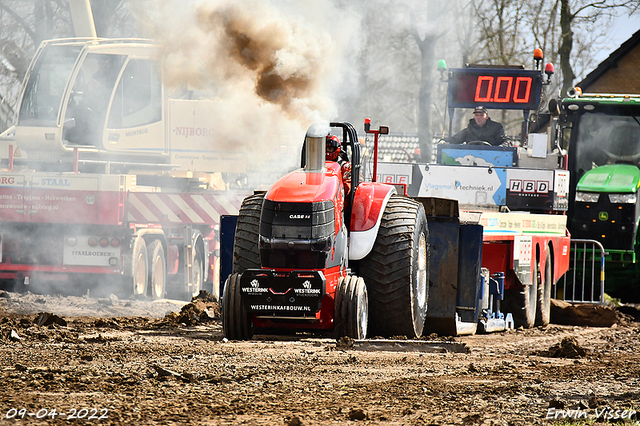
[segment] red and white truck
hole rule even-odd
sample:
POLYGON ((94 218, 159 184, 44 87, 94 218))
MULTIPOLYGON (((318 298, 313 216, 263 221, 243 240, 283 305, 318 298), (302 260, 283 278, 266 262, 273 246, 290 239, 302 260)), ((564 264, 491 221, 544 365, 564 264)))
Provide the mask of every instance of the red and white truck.
POLYGON ((221 109, 215 101, 190 99, 179 92, 169 95, 163 84, 157 46, 147 40, 110 40, 93 38, 46 41, 39 47, 25 77, 14 125, 0 136, 0 280, 20 286, 37 286, 42 283, 57 284, 60 291, 69 292, 76 286, 117 293, 127 296, 162 298, 169 292, 178 295, 194 295, 205 287, 217 294, 218 237, 217 231, 220 214, 237 214, 241 202, 248 192, 238 187, 237 182, 246 179, 248 166, 245 153, 216 140, 216 129, 211 119, 221 109))

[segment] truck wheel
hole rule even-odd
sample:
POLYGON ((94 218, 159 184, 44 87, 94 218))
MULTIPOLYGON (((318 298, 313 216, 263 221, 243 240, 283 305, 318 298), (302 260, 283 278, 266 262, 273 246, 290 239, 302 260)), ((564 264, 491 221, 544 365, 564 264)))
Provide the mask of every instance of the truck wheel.
POLYGON ((190 301, 192 297, 197 296, 204 285, 204 256, 201 249, 199 245, 197 245, 192 262, 192 285, 188 292, 188 297, 190 301))
POLYGON ((503 310, 506 313, 512 313, 515 327, 531 328, 535 325, 537 292, 537 279, 533 277, 531 285, 525 285, 518 288, 505 290, 503 310))
MULTIPOLYGON (((537 293, 537 308, 535 325, 540 326, 547 326, 550 321, 550 302, 552 282, 553 280, 551 255, 549 247, 547 249, 544 274, 544 285, 539 277, 537 283, 538 288, 537 293)), ((536 265, 536 276, 540 276, 540 266, 538 262, 536 265)))
POLYGON ((148 252, 145 240, 141 237, 137 237, 134 243, 132 259, 132 274, 127 280, 128 294, 132 294, 134 298, 145 298, 147 294, 147 282, 148 252))
POLYGON ((166 266, 164 250, 161 240, 156 239, 151 242, 148 247, 148 251, 150 254, 148 268, 148 279, 149 291, 151 298, 155 300, 165 298, 166 280, 166 266))
POLYGON ((250 319, 242 301, 240 289, 240 280, 241 274, 234 274, 228 277, 225 284, 223 294, 223 303, 222 314, 223 332, 225 337, 230 340, 249 340, 253 337, 254 331, 254 326, 250 319))
POLYGON ((368 325, 368 297, 366 287, 363 279, 355 276, 348 276, 346 277, 341 277, 336 288, 336 293, 334 311, 334 315, 335 333, 337 338, 347 336, 356 339, 362 339, 366 338, 368 325))
POLYGON ((427 309, 429 272, 428 251, 429 236, 425 211, 421 203, 403 196, 392 195, 383 214, 378 234, 372 250, 360 263, 360 273, 367 286, 369 302, 369 335, 384 336, 404 335, 409 338, 420 337, 423 331, 427 309))
POLYGON ((261 267, 259 251, 259 236, 260 216, 265 193, 259 193, 244 199, 240 208, 235 235, 233 259, 233 273, 241 273, 248 269, 256 269, 261 267))

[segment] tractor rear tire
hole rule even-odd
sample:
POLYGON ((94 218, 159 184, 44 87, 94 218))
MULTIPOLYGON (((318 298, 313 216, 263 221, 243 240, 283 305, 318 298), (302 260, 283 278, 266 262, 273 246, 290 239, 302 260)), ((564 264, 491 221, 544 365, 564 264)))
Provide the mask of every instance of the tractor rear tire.
POLYGON ((260 193, 248 197, 244 199, 240 208, 236 227, 233 256, 233 273, 241 273, 248 269, 256 269, 261 267, 259 249, 259 237, 260 217, 265 193, 260 193))
MULTIPOLYGON (((553 275, 551 255, 550 249, 547 247, 546 254, 544 277, 544 284, 542 283, 541 276, 538 280, 537 301, 537 308, 535 326, 547 326, 550 322, 550 306, 551 290, 553 279, 553 275)), ((536 275, 540 276, 540 266, 538 262, 536 266, 536 275)))
POLYGON ((363 279, 355 276, 340 277, 336 290, 334 317, 336 339, 345 336, 355 339, 363 339, 367 337, 368 317, 368 298, 366 286, 363 279))
POLYGON ((504 313, 512 313, 515 327, 531 328, 535 326, 537 291, 537 279, 533 276, 532 284, 520 286, 519 288, 505 290, 503 309, 504 313))
POLYGON ((242 301, 240 283, 240 279, 241 275, 234 273, 228 277, 224 286, 223 299, 222 320, 224 337, 230 340, 250 340, 253 336, 255 328, 245 307, 242 301))
POLYGON ((425 211, 421 203, 403 196, 392 195, 384 211, 375 243, 370 253, 360 261, 360 273, 367 286, 369 301, 369 335, 387 337, 404 335, 409 338, 420 337, 423 331, 427 309, 429 272, 428 246, 429 236, 425 211))

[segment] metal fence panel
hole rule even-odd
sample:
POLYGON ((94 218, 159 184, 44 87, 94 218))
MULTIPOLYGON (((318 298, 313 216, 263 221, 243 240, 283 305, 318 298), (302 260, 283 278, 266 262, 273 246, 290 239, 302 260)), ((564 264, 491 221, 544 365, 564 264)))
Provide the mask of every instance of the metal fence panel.
POLYGON ((605 258, 607 254, 601 243, 595 240, 581 239, 571 239, 571 247, 569 271, 560 279, 554 287, 554 293, 553 297, 559 299, 569 302, 584 303, 604 303, 605 258))

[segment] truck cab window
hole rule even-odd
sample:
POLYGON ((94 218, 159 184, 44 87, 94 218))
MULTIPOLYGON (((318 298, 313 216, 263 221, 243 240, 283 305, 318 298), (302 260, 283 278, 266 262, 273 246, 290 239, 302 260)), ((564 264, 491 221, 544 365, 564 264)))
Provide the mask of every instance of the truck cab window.
POLYGON ((69 100, 66 121, 73 119, 75 124, 65 133, 66 140, 71 143, 93 146, 99 145, 102 139, 106 114, 109 102, 117 77, 124 62, 125 57, 121 55, 93 54, 88 54, 84 60, 76 78, 69 100))
POLYGON ((161 121, 162 105, 162 91, 160 74, 156 63, 150 60, 132 59, 127 64, 115 93, 108 124, 108 128, 113 129, 133 128, 161 121))
POLYGON ((43 51, 37 61, 27 83, 22 103, 20 107, 19 125, 53 127, 57 125, 58 116, 65 88, 81 48, 80 46, 58 45, 52 45, 43 51))

